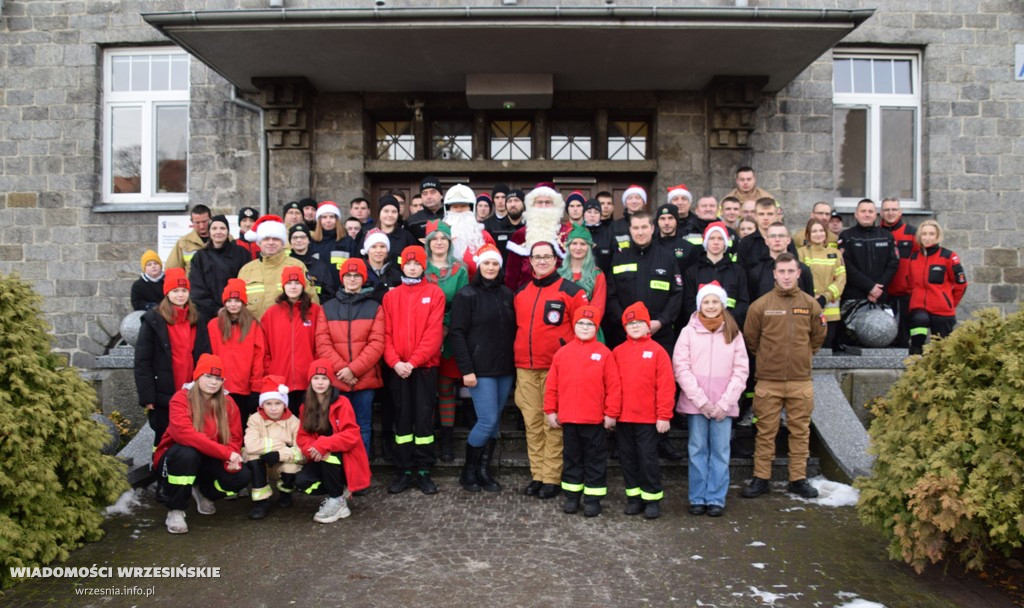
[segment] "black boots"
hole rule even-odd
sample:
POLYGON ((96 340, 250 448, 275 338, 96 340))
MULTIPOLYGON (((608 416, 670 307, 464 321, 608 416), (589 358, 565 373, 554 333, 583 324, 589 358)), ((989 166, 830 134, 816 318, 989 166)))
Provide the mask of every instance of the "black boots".
POLYGON ((474 447, 467 442, 465 463, 462 470, 459 481, 464 490, 471 492, 480 492, 481 488, 478 473, 484 447, 474 447))
POLYGON ((493 456, 497 442, 496 438, 490 438, 482 448, 477 448, 481 450, 477 477, 481 488, 486 491, 491 492, 497 492, 501 490, 501 486, 492 475, 490 470, 490 466, 493 460, 493 456))
POLYGON ((442 426, 440 429, 440 460, 446 462, 450 462, 454 460, 453 431, 453 427, 442 426))

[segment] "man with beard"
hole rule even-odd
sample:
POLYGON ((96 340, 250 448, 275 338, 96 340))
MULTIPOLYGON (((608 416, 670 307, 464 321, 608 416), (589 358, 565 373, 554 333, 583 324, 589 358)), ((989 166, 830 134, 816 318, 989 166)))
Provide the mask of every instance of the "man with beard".
MULTIPOLYGON (((562 243, 571 226, 562 223, 565 206, 563 197, 552 186, 543 183, 535 186, 525 198, 525 209, 523 216, 526 226, 520 228, 508 238, 508 262, 506 266, 506 285, 514 291, 530 281, 531 269, 529 263, 530 252, 533 245, 538 242, 562 243)), ((512 193, 510 193, 506 203, 511 218, 512 210, 511 204, 512 193)), ((566 253, 556 246, 556 255, 561 259, 566 253)))
POLYGON ((508 256, 507 245, 509 237, 522 225, 524 207, 523 203, 524 193, 518 189, 509 189, 503 184, 497 184, 494 189, 493 199, 495 204, 495 213, 484 222, 484 227, 493 237, 497 246, 503 257, 503 265, 507 265, 508 256), (499 206, 499 197, 501 201, 499 206))
POLYGON ((474 193, 469 187, 462 184, 456 184, 449 189, 444 198, 444 206, 446 211, 444 221, 451 227, 452 253, 455 258, 464 262, 471 277, 475 275, 476 269, 475 257, 478 250, 485 244, 495 244, 494 239, 484 230, 484 225, 476 220, 475 209, 476 198, 474 193))
POLYGON ((407 230, 417 239, 421 241, 425 239, 425 226, 428 221, 435 221, 443 219, 444 211, 442 204, 442 189, 439 179, 429 175, 421 181, 421 193, 423 208, 409 217, 407 221, 407 230))

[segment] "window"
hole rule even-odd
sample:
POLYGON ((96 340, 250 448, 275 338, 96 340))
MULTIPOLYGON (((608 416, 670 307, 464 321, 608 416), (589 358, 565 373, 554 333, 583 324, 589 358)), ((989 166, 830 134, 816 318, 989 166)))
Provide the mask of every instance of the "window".
POLYGON ((496 120, 490 122, 490 159, 495 160, 529 160, 532 156, 532 123, 527 120, 496 120))
POLYGON ((412 123, 408 121, 377 121, 375 129, 376 158, 382 160, 414 160, 415 137, 412 130, 412 123))
POLYGON ((431 158, 435 160, 468 160, 472 158, 472 121, 454 120, 440 120, 432 122, 431 129, 431 158))
POLYGON ((178 48, 162 47, 107 51, 104 57, 103 201, 108 202, 187 202, 188 166, 189 56, 178 48))
POLYGON ((613 160, 646 160, 647 156, 649 125, 648 121, 624 120, 610 120, 608 124, 608 159, 613 160))
POLYGON ((589 160, 593 158, 592 145, 592 124, 584 121, 551 121, 550 126, 550 141, 549 148, 552 160, 589 160))
POLYGON ((834 141, 833 168, 838 204, 853 204, 862 197, 877 200, 894 195, 909 207, 919 206, 921 199, 920 138, 921 110, 919 76, 920 56, 916 53, 889 53, 884 55, 855 52, 837 52, 834 56, 833 133, 834 141))

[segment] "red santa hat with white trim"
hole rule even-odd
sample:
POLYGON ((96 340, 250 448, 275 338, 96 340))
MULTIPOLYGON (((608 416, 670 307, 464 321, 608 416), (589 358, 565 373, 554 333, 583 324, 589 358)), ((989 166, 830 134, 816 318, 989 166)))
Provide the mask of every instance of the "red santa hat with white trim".
POLYGON ((261 406, 267 401, 275 399, 281 401, 286 405, 288 404, 288 398, 289 388, 285 383, 285 377, 276 375, 268 375, 263 378, 259 384, 259 405, 261 406))
POLYGON ((693 198, 692 194, 685 184, 681 183, 670 187, 668 187, 667 202, 671 203, 672 199, 678 196, 682 196, 688 199, 692 204, 693 198))
POLYGON ((330 200, 321 202, 317 207, 316 214, 316 220, 319 220, 323 215, 332 214, 340 219, 341 215, 340 210, 336 203, 330 200))
POLYGON ((725 242, 727 247, 731 246, 731 238, 726 226, 722 221, 709 223, 705 229, 703 235, 703 244, 705 251, 707 248, 708 236, 714 232, 719 232, 725 242))
POLYGON ((638 185, 634 184, 628 187, 622 194, 622 204, 625 205, 625 202, 628 197, 633 194, 639 195, 642 199, 645 205, 646 205, 648 201, 646 192, 644 188, 638 185))
POLYGON ((274 215, 264 215, 256 221, 245 235, 246 241, 259 243, 266 238, 276 238, 285 243, 289 241, 287 229, 281 217, 274 215))

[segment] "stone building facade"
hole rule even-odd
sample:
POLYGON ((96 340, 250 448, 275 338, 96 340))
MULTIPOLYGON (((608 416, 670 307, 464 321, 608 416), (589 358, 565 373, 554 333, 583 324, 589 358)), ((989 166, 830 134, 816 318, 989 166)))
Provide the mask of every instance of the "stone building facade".
MULTIPOLYGON (((837 160, 858 157, 840 149, 839 125, 857 130, 857 120, 840 122, 842 103, 835 92, 837 61, 861 57, 884 62, 902 53, 913 58, 911 79, 918 100, 912 125, 912 214, 933 215, 947 230, 946 244, 962 256, 971 282, 960 317, 989 304, 1015 311, 1021 294, 1024 206, 1019 202, 1024 166, 1024 80, 1016 80, 1015 45, 1024 45, 1024 10, 1016 0, 830 0, 639 2, 496 0, 388 0, 376 11, 407 11, 413 20, 435 8, 434 27, 447 9, 471 6, 436 35, 455 58, 474 51, 458 45, 463 32, 486 32, 487 24, 518 23, 516 13, 557 4, 563 11, 550 19, 587 33, 588 23, 602 24, 591 33, 595 45, 633 39, 614 53, 661 60, 671 47, 646 46, 648 27, 668 19, 684 38, 712 35, 722 26, 721 49, 706 43, 675 59, 679 72, 697 72, 716 55, 745 43, 748 26, 753 40, 764 19, 787 20, 787 9, 804 10, 793 36, 815 34, 807 10, 855 13, 853 29, 806 60, 786 56, 801 40, 780 34, 760 49, 799 69, 778 88, 743 70, 759 48, 745 47, 729 68, 695 85, 631 86, 628 78, 610 75, 608 87, 561 87, 557 75, 546 107, 524 107, 513 117, 530 128, 528 158, 502 158, 491 143, 498 110, 474 109, 464 90, 426 90, 420 85, 387 89, 317 89, 314 60, 303 74, 262 73, 248 82, 231 82, 228 61, 253 51, 253 62, 265 60, 257 32, 251 48, 203 51, 246 19, 252 32, 284 31, 285 25, 259 24, 273 10, 298 15, 305 9, 374 11, 374 3, 284 0, 277 9, 270 0, 4 0, 0 18, 0 273, 20 273, 44 296, 44 310, 54 329, 56 350, 86 369, 116 341, 141 252, 156 245, 158 215, 184 213, 187 204, 205 203, 217 212, 236 213, 240 206, 259 206, 261 195, 261 138, 268 136, 266 197, 271 212, 278 213, 282 203, 307 196, 345 203, 357 195, 373 198, 386 188, 411 188, 424 173, 469 180, 474 188, 487 188, 499 179, 512 182, 562 177, 565 187, 617 188, 636 181, 653 187, 652 201, 660 201, 667 186, 684 181, 694 193, 726 194, 737 166, 755 166, 759 185, 779 197, 791 228, 797 228, 817 199, 848 204, 837 188, 837 160), (187 190, 181 197, 111 198, 104 193, 108 149, 104 58, 122 49, 174 44, 164 34, 174 29, 179 40, 196 41, 188 63, 187 190), (445 160, 433 154, 428 121, 452 118, 468 122, 466 160, 445 160), (410 159, 401 161, 378 157, 381 121, 410 123, 410 159), (557 158, 549 135, 571 123, 591 129, 586 158, 557 158), (616 158, 609 132, 634 119, 646 125, 642 153, 616 158), (192 10, 221 20, 173 28, 146 14, 187 15, 192 10), (418 130, 419 103, 428 115, 427 130, 418 130), (234 99, 264 108, 263 123, 258 112, 234 99), (594 21, 569 16, 574 8, 594 21)), ((359 26, 383 37, 402 31, 369 17, 359 26)), ((384 60, 392 44, 350 61, 384 60)), ((498 30, 492 35, 496 48, 516 44, 498 30)), ((417 48, 411 44, 400 59, 416 64, 417 48)), ((319 24, 325 31, 341 22, 327 14, 319 24)), ((553 38, 548 52, 554 62, 562 50, 553 38)), ((877 198, 887 194, 875 186, 864 191, 877 198)))

